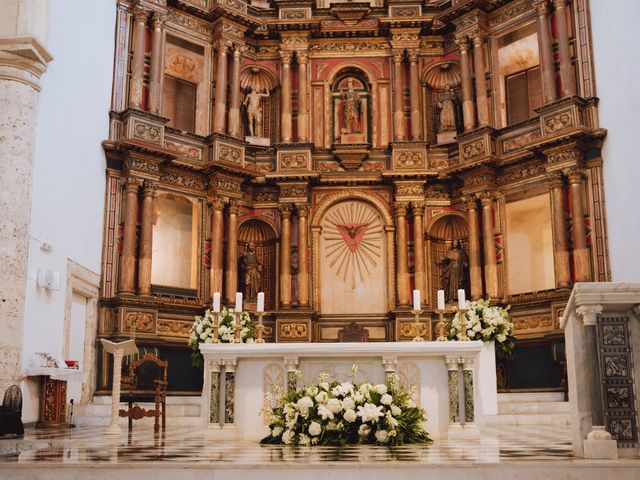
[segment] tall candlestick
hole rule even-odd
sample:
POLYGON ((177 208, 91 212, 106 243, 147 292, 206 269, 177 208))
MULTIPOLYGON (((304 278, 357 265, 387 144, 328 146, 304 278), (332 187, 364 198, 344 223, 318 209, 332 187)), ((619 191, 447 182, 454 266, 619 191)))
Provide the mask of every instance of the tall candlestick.
POLYGON ((420 300, 420 291, 418 290, 413 290, 413 309, 416 310, 420 310, 421 303, 420 300))
POLYGON ((264 292, 258 292, 257 297, 257 312, 264 312, 264 301, 265 299, 264 292))
POLYGON ((219 292, 214 292, 213 297, 213 311, 216 312, 220 312, 220 301, 221 297, 219 292))
POLYGON ((438 310, 440 310, 444 311, 445 309, 445 294, 444 290, 438 290, 437 293, 437 306, 438 310))
POLYGON ((458 295, 458 305, 459 309, 464 309, 466 308, 466 304, 465 293, 464 289, 460 289, 457 291, 458 295))
POLYGON ((243 304, 243 296, 242 292, 238 292, 236 293, 235 310, 237 313, 242 312, 243 304))

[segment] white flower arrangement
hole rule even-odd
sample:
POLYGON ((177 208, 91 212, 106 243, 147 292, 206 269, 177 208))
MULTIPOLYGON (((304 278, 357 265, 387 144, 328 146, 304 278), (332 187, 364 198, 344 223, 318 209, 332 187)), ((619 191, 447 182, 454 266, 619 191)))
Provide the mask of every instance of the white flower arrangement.
MULTIPOLYGON (((320 383, 284 394, 279 407, 264 409, 269 422, 270 433, 261 443, 296 445, 337 445, 360 444, 398 445, 406 443, 425 443, 430 441, 427 433, 424 429, 425 411, 414 404, 409 390, 398 385, 397 378, 388 385, 381 384, 375 385, 367 382, 357 385, 350 382, 327 382, 322 378, 320 383)), ((354 377, 357 370, 354 366, 354 377)))

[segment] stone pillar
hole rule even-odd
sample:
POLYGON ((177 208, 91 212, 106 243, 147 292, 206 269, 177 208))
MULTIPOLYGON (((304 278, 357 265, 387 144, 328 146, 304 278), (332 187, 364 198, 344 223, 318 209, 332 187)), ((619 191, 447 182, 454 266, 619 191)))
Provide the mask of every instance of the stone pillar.
POLYGON ((549 174, 549 182, 551 194, 554 242, 554 260, 556 287, 561 288, 569 287, 571 282, 570 261, 569 256, 566 225, 564 200, 564 186, 561 172, 554 172, 549 174))
POLYGON ((209 424, 215 426, 219 426, 220 422, 220 398, 221 390, 220 386, 221 382, 221 366, 219 361, 215 360, 210 362, 210 377, 209 414, 209 424))
POLYGON ((403 72, 403 51, 393 53, 394 71, 394 76, 393 80, 394 84, 394 141, 406 141, 406 129, 404 115, 404 103, 403 72))
POLYGON ((449 421, 449 427, 461 428, 459 411, 458 382, 458 357, 447 357, 445 361, 446 361, 448 376, 449 421))
POLYGON ((292 143, 292 100, 291 77, 291 52, 287 51, 281 51, 282 78, 281 83, 282 87, 281 96, 281 137, 282 143, 292 143))
POLYGON ((395 206, 396 228, 396 245, 397 267, 397 274, 398 306, 406 306, 410 305, 410 287, 408 265, 407 230, 407 222, 406 218, 408 206, 406 202, 396 202, 395 206))
POLYGON ((394 382, 394 378, 397 378, 397 364, 398 360, 396 356, 391 356, 387 357, 382 357, 382 361, 385 373, 385 384, 390 385, 394 382))
POLYGON ((471 75, 471 70, 469 54, 468 41, 467 36, 456 38, 456 42, 460 50, 461 78, 461 90, 464 128, 465 132, 475 128, 475 106, 474 102, 471 75))
POLYGON ((473 370, 474 360, 471 358, 465 358, 463 361, 463 384, 464 396, 465 428, 472 426, 475 422, 475 410, 474 393, 473 370))
POLYGON ((290 307, 291 303, 291 205, 280 205, 281 223, 280 268, 280 301, 281 307, 286 308, 290 307))
POLYGON ((212 234, 211 257, 211 292, 222 292, 223 280, 223 249, 224 227, 224 207, 225 203, 223 199, 219 198, 215 198, 211 200, 212 210, 212 234))
POLYGON ((480 32, 475 32, 472 36, 474 47, 474 64, 476 88, 476 100, 478 112, 478 122, 480 126, 484 126, 489 125, 490 121, 489 116, 489 108, 487 94, 487 88, 485 68, 484 46, 484 34, 480 32))
POLYGON ((237 363, 237 359, 224 359, 225 373, 225 391, 224 414, 224 426, 229 426, 234 427, 235 421, 235 371, 237 363))
POLYGON ((465 199, 465 206, 467 210, 468 217, 469 239, 468 237, 469 259, 470 283, 470 295, 472 300, 476 300, 482 298, 483 293, 482 282, 482 271, 480 247, 480 234, 479 221, 476 200, 473 196, 465 199))
POLYGON ((309 116, 308 69, 308 54, 305 52, 297 52, 298 68, 298 117, 297 128, 298 138, 298 142, 303 143, 307 143, 309 140, 309 116))
POLYGON ((572 64, 571 58, 569 34, 569 27, 567 23, 567 15, 566 0, 554 0, 558 47, 560 66, 560 75, 562 87, 562 96, 565 97, 576 95, 577 91, 576 89, 575 74, 572 64))
POLYGON ((411 122, 411 141, 420 141, 421 137, 421 116, 420 93, 418 65, 419 60, 417 51, 409 52, 410 72, 410 106, 411 114, 410 118, 411 122))
POLYGON ((134 108, 141 109, 143 104, 144 63, 145 55, 145 36, 146 24, 149 12, 141 8, 134 8, 134 19, 132 41, 132 51, 131 72, 129 94, 129 105, 134 108))
POLYGON ((237 229, 238 206, 237 201, 232 200, 229 204, 227 223, 227 250, 225 270, 225 302, 228 304, 235 304, 235 295, 238 289, 238 252, 237 229))
POLYGON ((298 218, 298 268, 297 279, 298 305, 301 307, 309 307, 309 257, 308 259, 309 245, 308 218, 310 210, 309 204, 299 204, 296 206, 298 218))
POLYGON ((286 369, 287 375, 287 392, 293 392, 297 390, 298 367, 299 363, 299 357, 290 357, 286 356, 288 357, 284 357, 284 361, 286 369))
POLYGON ((575 280, 577 282, 586 282, 591 281, 591 269, 585 228, 584 223, 583 185, 584 171, 582 168, 573 168, 566 172, 570 184, 571 206, 572 233, 573 253, 575 280))
POLYGON ((494 197, 492 192, 485 192, 480 195, 482 210, 482 221, 484 252, 484 266, 486 293, 489 298, 496 299, 499 295, 498 289, 497 268, 494 233, 493 214, 493 207, 494 197))
POLYGON ((217 49, 216 83, 215 94, 214 131, 214 132, 223 134, 225 133, 226 115, 226 103, 227 81, 227 56, 228 42, 225 40, 219 40, 216 45, 217 49))
POLYGON ((552 42, 549 25, 548 16, 548 0, 535 0, 534 5, 537 9, 538 16, 537 19, 537 26, 540 56, 543 96, 545 104, 553 102, 557 99, 555 79, 555 70, 553 56, 552 42))
POLYGON ((233 58, 231 78, 230 108, 229 113, 229 135, 239 138, 242 136, 242 127, 240 113, 240 77, 241 55, 242 51, 240 47, 236 46, 233 52, 233 58))
POLYGON ((413 214, 413 223, 414 259, 414 269, 415 289, 419 290, 422 302, 428 304, 428 294, 427 290, 424 239, 424 220, 425 202, 422 201, 412 202, 413 214))
POLYGON ((129 177, 126 182, 125 195, 124 225, 123 232, 122 250, 119 274, 119 292, 132 294, 135 290, 136 237, 136 232, 138 212, 138 194, 139 180, 129 177))
POLYGON ((151 295, 152 247, 154 200, 157 186, 147 179, 143 185, 142 211, 141 216, 140 243, 138 281, 138 293, 141 295, 151 295))
POLYGON ((163 45, 163 27, 167 17, 163 14, 154 13, 152 23, 153 28, 152 33, 151 64, 151 69, 149 93, 149 108, 152 113, 160 114, 162 102, 162 86, 164 70, 163 66, 164 62, 163 45))

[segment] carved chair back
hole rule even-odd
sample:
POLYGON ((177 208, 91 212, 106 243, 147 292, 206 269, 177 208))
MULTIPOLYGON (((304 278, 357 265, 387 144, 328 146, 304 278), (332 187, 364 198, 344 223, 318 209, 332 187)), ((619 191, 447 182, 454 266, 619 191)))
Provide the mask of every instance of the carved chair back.
POLYGON ((6 412, 22 413, 22 402, 23 404, 21 389, 16 385, 11 385, 5 392, 2 405, 2 410, 6 412))
POLYGON ((363 328, 362 326, 355 322, 351 322, 346 326, 338 331, 338 342, 369 342, 369 331, 363 328))

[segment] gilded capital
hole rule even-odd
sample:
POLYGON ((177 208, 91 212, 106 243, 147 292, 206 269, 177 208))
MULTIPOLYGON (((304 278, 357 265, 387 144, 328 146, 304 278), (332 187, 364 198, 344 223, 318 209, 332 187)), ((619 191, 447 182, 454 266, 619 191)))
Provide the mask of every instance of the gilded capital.
POLYGON ((458 36, 455 38, 455 42, 460 50, 460 51, 465 53, 468 52, 469 45, 468 42, 468 37, 465 35, 460 35, 462 36, 458 36))
POLYGON ((281 63, 284 64, 290 64, 291 62, 292 56, 292 52, 287 50, 283 50, 281 49, 279 53, 280 55, 281 63))
POLYGON ((473 195, 469 195, 462 198, 462 200, 465 210, 470 211, 475 211, 477 207, 477 199, 473 195))
POLYGON ((494 192, 490 191, 486 191, 478 194, 477 196, 481 203, 481 204, 484 208, 489 207, 491 207, 493 201, 495 197, 495 196, 494 192))
POLYGON ((150 13, 149 10, 147 10, 139 6, 138 6, 134 8, 133 13, 134 21, 138 23, 146 23, 150 13))
POLYGON ((136 178, 132 177, 128 177, 126 180, 126 189, 128 193, 132 192, 137 193, 138 188, 140 185, 140 180, 136 178))
POLYGON ((143 185, 143 195, 146 196, 151 196, 155 195, 156 192, 158 187, 156 183, 150 180, 144 180, 143 185))
POLYGON ((283 204, 279 205, 280 214, 282 219, 287 219, 287 220, 291 218, 292 210, 291 205, 287 204, 283 204))
POLYGON ((157 13, 157 12, 153 14, 152 25, 154 29, 162 29, 166 21, 167 17, 167 15, 163 13, 157 13))
POLYGON ((225 203, 226 203, 224 198, 220 197, 216 197, 208 199, 208 204, 216 211, 223 211, 224 209, 225 203))
POLYGON ((562 9, 566 7, 566 0, 553 0, 554 5, 556 9, 562 9))
POLYGON ((407 54, 410 63, 417 63, 419 59, 419 52, 415 50, 409 50, 407 54))
POLYGON ((408 206, 408 202, 401 201, 399 202, 395 202, 394 206, 394 210, 396 217, 403 217, 407 215, 408 206))
POLYGON ((556 172, 552 172, 548 173, 547 178, 548 176, 549 185, 551 189, 562 188, 564 185, 562 173, 558 171, 554 171, 556 172))
POLYGON ((584 169, 579 167, 575 167, 565 170, 564 172, 568 179, 570 184, 574 184, 581 183, 586 173, 584 169))
POLYGON ((394 63, 402 63, 404 58, 404 50, 398 51, 397 50, 392 52, 393 60, 394 63))
POLYGON ((415 216, 424 216, 426 203, 424 202, 426 201, 412 201, 411 204, 414 217, 415 216))
POLYGON ((230 215, 237 215, 239 212, 239 204, 237 200, 231 200, 229 203, 229 209, 228 211, 230 215))
POLYGON ((539 15, 543 15, 548 13, 548 0, 534 0, 533 5, 536 9, 539 15))
POLYGON ((296 57, 299 64, 307 64, 308 62, 308 52, 303 52, 300 51, 296 52, 296 57))
POLYGON ((228 50, 231 45, 231 42, 225 39, 219 39, 219 40, 215 42, 215 47, 217 50, 219 54, 223 54, 226 55, 228 50))
POLYGON ((479 30, 470 34, 472 40, 474 45, 474 47, 478 47, 482 46, 486 36, 485 36, 484 32, 483 32, 479 30))
POLYGON ((310 212, 310 207, 308 204, 304 203, 302 204, 297 204, 296 206, 296 210, 298 217, 308 217, 310 212))

